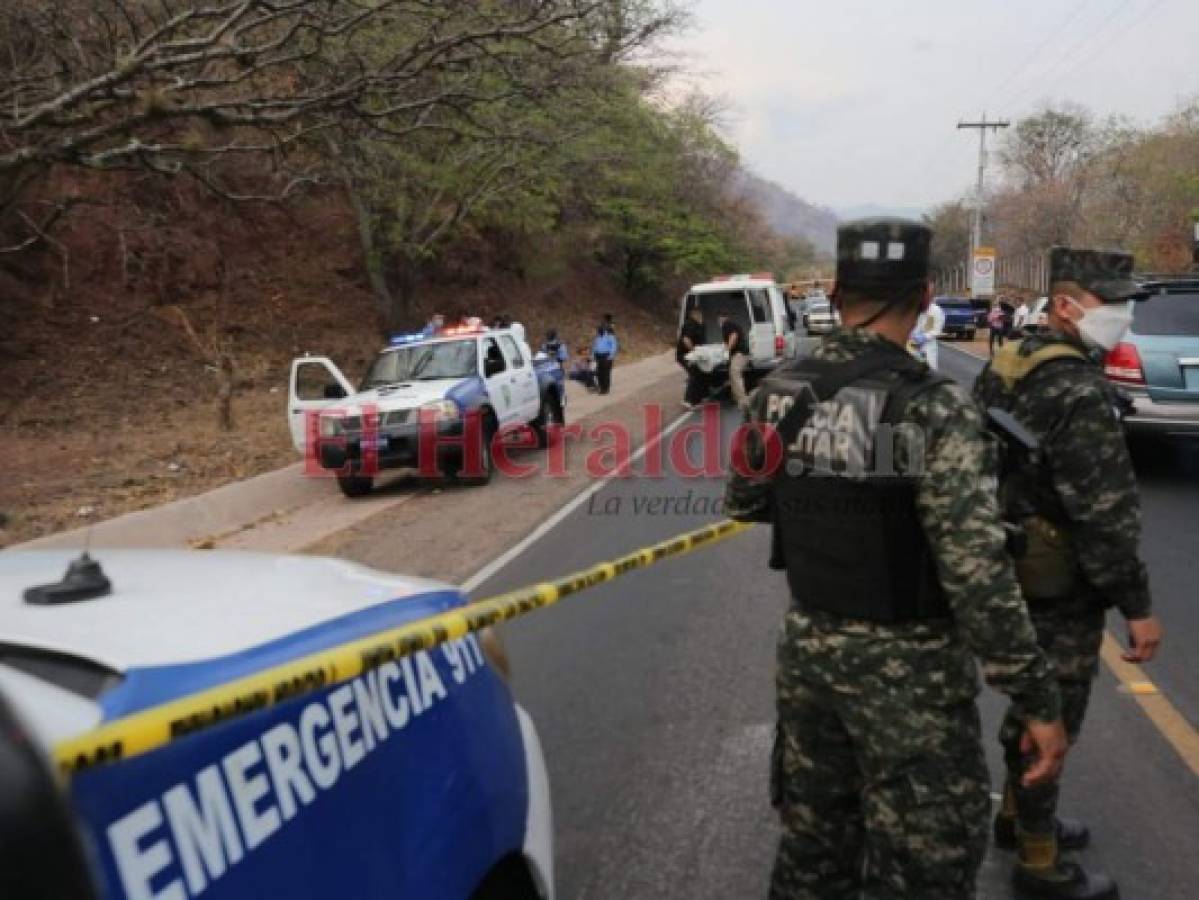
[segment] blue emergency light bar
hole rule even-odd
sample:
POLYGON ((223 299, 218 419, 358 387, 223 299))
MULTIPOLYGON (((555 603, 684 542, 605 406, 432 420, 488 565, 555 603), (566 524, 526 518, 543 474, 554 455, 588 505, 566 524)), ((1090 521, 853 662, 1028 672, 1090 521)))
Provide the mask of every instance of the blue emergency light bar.
POLYGON ((422 332, 417 333, 395 334, 390 337, 389 342, 390 346, 398 346, 418 342, 426 339, 427 336, 422 332))

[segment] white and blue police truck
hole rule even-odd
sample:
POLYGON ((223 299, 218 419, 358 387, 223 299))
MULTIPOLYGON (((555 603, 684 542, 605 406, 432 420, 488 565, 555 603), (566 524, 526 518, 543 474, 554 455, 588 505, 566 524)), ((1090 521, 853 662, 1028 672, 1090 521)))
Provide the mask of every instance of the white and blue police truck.
POLYGON ((467 602, 459 589, 431 581, 382 573, 336 559, 213 552, 99 550, 94 560, 59 551, 12 551, 0 555, 0 896, 36 900, 248 900, 295 897, 549 900, 553 895, 551 809, 547 776, 536 730, 509 690, 503 653, 494 634, 468 635, 422 652, 377 660, 352 679, 334 677, 274 695, 269 703, 195 709, 170 721, 171 740, 79 768, 60 788, 49 774, 54 747, 143 710, 173 716, 171 702, 444 612, 467 602))
POLYGON ((489 481, 494 467, 493 441, 514 429, 528 427, 536 436, 538 446, 547 447, 551 425, 564 425, 567 396, 562 365, 542 354, 532 355, 520 324, 501 329, 484 328, 477 320, 470 324, 394 336, 369 367, 357 391, 329 358, 306 356, 292 361, 287 411, 294 447, 324 470, 335 472, 342 492, 351 497, 366 495, 381 470, 420 466, 424 474, 444 475, 479 485, 489 481))

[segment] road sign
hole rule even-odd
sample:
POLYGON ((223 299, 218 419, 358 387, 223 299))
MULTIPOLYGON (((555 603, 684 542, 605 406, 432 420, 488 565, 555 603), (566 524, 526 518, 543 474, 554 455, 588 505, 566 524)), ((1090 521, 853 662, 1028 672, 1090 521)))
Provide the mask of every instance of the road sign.
POLYGON ((996 252, 994 248, 984 247, 975 248, 973 256, 972 273, 972 285, 971 296, 976 299, 985 299, 992 298, 995 293, 995 282, 996 252))

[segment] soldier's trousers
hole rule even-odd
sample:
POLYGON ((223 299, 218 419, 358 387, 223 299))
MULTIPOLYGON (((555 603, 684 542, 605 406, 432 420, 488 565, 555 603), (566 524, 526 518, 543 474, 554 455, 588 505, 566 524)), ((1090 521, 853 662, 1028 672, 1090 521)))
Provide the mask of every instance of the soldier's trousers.
MULTIPOLYGON (((1062 699, 1063 720, 1071 745, 1077 740, 1084 720, 1093 681, 1098 671, 1105 616, 1099 609, 1056 613, 1033 609, 1030 616, 1040 644, 1055 668, 1062 699)), ((1009 712, 1001 726, 1000 738, 1008 771, 1007 786, 1014 792, 1019 826, 1026 832, 1047 834, 1053 831, 1059 796, 1059 782, 1029 789, 1020 785, 1020 776, 1025 766, 1019 746, 1023 724, 1009 712)))
MULTIPOLYGON (((778 695, 779 722, 772 768, 772 792, 783 826, 769 895, 774 900, 947 900, 975 897, 975 878, 985 852, 990 813, 989 778, 983 754, 978 713, 972 695, 939 704, 934 692, 905 691, 903 672, 888 683, 901 686, 889 690, 883 680, 834 686, 818 676, 823 656, 789 642, 785 633, 779 648, 778 695)), ((923 663, 940 658, 930 654, 916 657, 923 663)))

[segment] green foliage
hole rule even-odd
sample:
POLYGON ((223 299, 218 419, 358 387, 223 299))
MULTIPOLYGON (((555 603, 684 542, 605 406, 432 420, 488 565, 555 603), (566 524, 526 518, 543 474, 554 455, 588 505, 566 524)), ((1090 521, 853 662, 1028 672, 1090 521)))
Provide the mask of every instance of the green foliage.
MULTIPOLYGON (((398 289, 390 317, 404 319, 423 272, 463 236, 485 234, 509 248, 537 246, 537 238, 566 227, 587 240, 578 253, 594 257, 629 294, 660 294, 675 282, 705 278, 719 271, 802 267, 816 256, 803 241, 782 241, 763 225, 756 211, 733 198, 729 188, 739 163, 736 151, 717 133, 710 101, 698 96, 667 106, 655 100, 658 73, 622 62, 622 53, 670 27, 673 7, 661 0, 615 0, 605 5, 592 33, 569 25, 546 37, 575 55, 543 54, 515 40, 486 60, 474 60, 466 72, 452 68, 429 75, 440 83, 423 86, 423 93, 454 92, 470 99, 359 131, 341 156, 360 198, 365 201, 389 282, 398 289)), ((403 34, 380 32, 376 52, 386 55, 403 34)), ((441 11, 451 28, 452 9, 441 11)), ((517 260, 513 270, 529 270, 517 260)))

